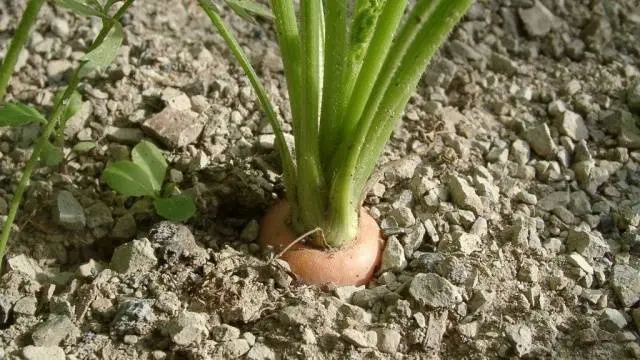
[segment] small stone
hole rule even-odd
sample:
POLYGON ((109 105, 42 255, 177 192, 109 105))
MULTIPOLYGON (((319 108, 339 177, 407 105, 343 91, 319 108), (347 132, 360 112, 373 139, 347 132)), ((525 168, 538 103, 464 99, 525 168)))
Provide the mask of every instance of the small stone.
POLYGON ((245 227, 241 233, 240 236, 241 239, 247 242, 253 242, 258 239, 259 231, 259 225, 258 221, 254 219, 249 222, 245 227))
POLYGON ((589 131, 584 123, 582 116, 578 114, 571 111, 566 111, 561 115, 559 127, 561 133, 567 135, 572 139, 577 141, 580 140, 584 140, 588 139, 589 135, 589 131))
POLYGON ((165 109, 146 120, 143 125, 143 129, 147 131, 171 149, 180 148, 195 142, 204 128, 203 122, 198 118, 196 113, 188 110, 180 110, 170 107, 166 107, 165 109))
POLYGON ((532 349, 532 345, 533 335, 529 327, 525 325, 511 325, 506 328, 505 332, 510 341, 514 344, 517 355, 521 357, 529 353, 532 349))
POLYGON ((480 312, 491 306, 495 298, 495 292, 479 289, 481 290, 475 290, 473 295, 469 303, 469 310, 472 312, 480 312))
POLYGON ((467 233, 461 232, 455 232, 452 236, 451 243, 446 247, 451 251, 457 251, 461 252, 466 255, 468 255, 475 251, 478 251, 480 248, 481 240, 479 236, 474 234, 467 233))
POLYGON ((126 213, 116 220, 114 227, 113 227, 111 235, 115 238, 120 239, 130 239, 136 236, 137 232, 137 226, 136 221, 134 217, 131 213, 126 213))
POLYGON ((241 331, 237 328, 226 324, 221 325, 212 327, 211 330, 211 338, 216 341, 223 342, 232 340, 240 338, 241 331))
POLYGON ((165 88, 162 93, 161 99, 167 106, 176 110, 183 111, 187 111, 191 109, 192 105, 190 100, 188 96, 184 93, 174 88, 165 88))
POLYGON ((454 202, 458 206, 463 209, 474 211, 475 215, 480 215, 483 210, 483 205, 482 201, 475 191, 467 182, 467 181, 457 176, 453 176, 449 178, 448 187, 454 202))
POLYGON ((110 268, 120 273, 125 274, 148 271, 156 265, 158 261, 154 254, 154 252, 150 242, 147 238, 144 238, 126 243, 116 248, 111 259, 110 268))
POLYGON ((247 360, 275 360, 276 358, 275 352, 267 346, 261 343, 256 343, 247 354, 246 357, 247 360))
POLYGON ((519 217, 515 219, 514 223, 507 231, 507 238, 511 240, 515 244, 521 247, 528 248, 541 248, 541 242, 537 230, 536 224, 534 219, 529 217, 519 217))
POLYGON ((84 228, 86 224, 86 219, 83 207, 75 198, 71 192, 64 190, 58 192, 55 205, 53 208, 53 219, 61 226, 69 230, 80 230, 84 228))
POLYGON ((640 81, 637 80, 632 82, 627 90, 627 104, 630 110, 640 114, 640 81))
POLYGON ((627 321, 623 313, 616 309, 610 308, 606 308, 602 313, 600 323, 600 327, 603 329, 611 332, 615 332, 619 331, 627 326, 627 321))
POLYGON ((349 304, 343 304, 338 309, 340 314, 344 315, 345 318, 351 320, 356 323, 365 324, 371 324, 372 315, 361 307, 349 304))
POLYGON ((145 137, 141 129, 135 128, 124 128, 112 126, 107 126, 104 131, 104 132, 108 139, 114 142, 127 145, 135 145, 139 143, 145 137))
POLYGON ((111 211, 109 207, 101 201, 97 201, 97 202, 86 209, 87 226, 91 229, 102 227, 110 227, 113 223, 113 219, 111 211))
POLYGON ((596 166, 596 162, 592 160, 590 161, 582 161, 574 164, 573 167, 576 177, 581 187, 590 194, 595 195, 600 186, 609 180, 610 174, 605 168, 596 166))
POLYGON ((33 259, 23 254, 9 258, 7 261, 7 265, 10 270, 14 271, 18 271, 22 273, 27 275, 30 279, 36 279, 39 275, 44 273, 44 271, 37 262, 33 259))
POLYGON ((121 302, 113 319, 110 325, 111 330, 119 334, 144 333, 152 330, 150 326, 156 318, 156 316, 153 311, 152 305, 154 301, 150 299, 134 299, 121 302))
POLYGON ((48 319, 36 327, 31 336, 34 344, 37 346, 57 346, 64 340, 72 337, 76 337, 80 335, 80 331, 73 323, 69 317, 65 315, 51 315, 48 319))
POLYGON ((51 23, 51 29, 54 34, 59 37, 63 39, 67 38, 70 32, 69 26, 67 22, 63 19, 59 18, 54 18, 51 23))
POLYGON ((493 147, 487 155, 486 158, 488 162, 506 163, 509 157, 509 150, 508 148, 500 147, 493 147))
POLYGON ((189 170, 192 172, 196 172, 205 169, 208 165, 209 167, 210 161, 209 156, 204 151, 200 150, 199 150, 193 158, 189 164, 189 170))
POLYGON ((545 158, 550 157, 554 155, 556 149, 556 145, 551 136, 549 128, 546 123, 545 125, 544 123, 530 129, 526 133, 526 138, 529 144, 536 154, 545 158))
POLYGON ((88 262, 79 266, 76 273, 78 277, 85 278, 94 278, 103 270, 103 266, 99 263, 92 259, 91 258, 88 262))
POLYGON ((592 266, 579 254, 575 252, 573 252, 567 256, 567 259, 569 263, 580 268, 590 275, 594 274, 594 270, 592 266))
POLYGON ((375 346, 377 342, 377 333, 374 331, 363 332, 353 329, 348 328, 344 330, 341 334, 342 338, 353 345, 363 348, 367 348, 375 346))
POLYGON ((380 268, 379 273, 382 273, 388 271, 396 271, 403 270, 407 266, 407 262, 402 244, 400 242, 395 236, 391 236, 387 241, 385 249, 383 253, 382 260, 380 268))
POLYGON ((55 346, 38 346, 28 345, 22 349, 22 355, 25 360, 65 360, 65 354, 62 348, 55 346))
POLYGON ((517 63, 512 60, 508 57, 495 52, 493 52, 489 59, 489 64, 491 69, 499 73, 510 75, 516 74, 518 71, 518 67, 517 63))
POLYGON ((404 252, 406 257, 410 258, 414 251, 418 249, 423 243, 426 232, 425 226, 420 222, 418 222, 403 236, 401 241, 404 245, 404 252))
POLYGON ((72 68, 72 63, 66 60, 52 60, 47 63, 46 71, 49 81, 53 82, 57 82, 61 80, 65 72, 72 68))
POLYGON ((378 341, 377 347, 380 351, 384 353, 392 354, 396 353, 401 340, 402 336, 398 331, 391 329, 382 329, 378 331, 377 337, 378 341))
POLYGON ((570 230, 567 239, 567 251, 575 251, 588 258, 602 258, 607 253, 612 251, 606 241, 600 236, 593 232, 587 231, 580 231, 570 230))
POLYGON ((522 191, 517 194, 515 198, 516 200, 525 204, 532 205, 536 205, 538 202, 537 196, 534 194, 529 193, 525 191, 522 191))
POLYGON ((341 300, 348 303, 351 302, 351 299, 354 293, 356 292, 364 289, 364 286, 356 286, 348 285, 350 286, 345 286, 337 287, 333 290, 334 294, 341 300))
POLYGON ((404 228, 413 226, 417 222, 410 208, 403 206, 402 207, 394 208, 391 212, 389 216, 395 220, 399 227, 404 227, 404 228))
POLYGON ((433 273, 424 274, 419 272, 412 280, 409 286, 409 293, 413 299, 422 305, 434 308, 449 308, 454 306, 462 301, 462 296, 459 288, 455 286, 443 277, 433 273))
POLYGON ((123 338, 123 342, 126 344, 131 345, 135 344, 138 342, 139 338, 137 335, 125 335, 123 338))
POLYGON ((13 311, 15 314, 28 316, 32 316, 36 313, 38 302, 36 298, 32 296, 27 296, 20 299, 14 304, 13 311))
POLYGON ((150 239, 154 245, 158 247, 158 253, 168 262, 173 262, 182 257, 188 257, 199 263, 205 261, 208 257, 207 251, 196 242, 193 234, 189 228, 185 225, 168 221, 161 221, 152 227, 149 233, 150 239))
POLYGON ((575 215, 566 208, 561 206, 557 206, 559 207, 554 208, 552 212, 555 215, 563 222, 568 225, 572 225, 576 223, 575 215))
POLYGON ((213 358, 226 359, 234 359, 239 358, 244 355, 250 351, 251 347, 248 342, 244 339, 235 339, 221 344, 219 349, 219 353, 220 357, 215 357, 213 358))
POLYGON ((520 281, 531 283, 538 283, 540 275, 539 274, 539 270, 538 266, 534 263, 529 261, 525 261, 518 272, 517 276, 520 281))
POLYGON ((624 307, 630 307, 640 300, 640 271, 628 265, 614 265, 611 280, 614 290, 619 300, 624 307))
POLYGON ((478 321, 474 321, 469 323, 459 324, 457 327, 457 331, 463 336, 472 339, 476 337, 478 332, 479 326, 480 325, 478 321))
POLYGON ((526 32, 532 37, 543 37, 549 33, 558 21, 553 13, 542 4, 541 2, 536 0, 533 7, 525 9, 518 9, 518 14, 524 25, 526 32))
POLYGON ((529 160, 530 156, 530 147, 528 143, 522 140, 518 139, 512 143, 511 147, 511 151, 509 153, 511 159, 517 163, 522 165, 526 164, 529 160))
POLYGON ((196 344, 208 337, 209 333, 207 329, 206 324, 208 317, 207 315, 193 312, 185 311, 176 318, 171 320, 164 331, 170 336, 172 341, 177 345, 184 346, 192 344, 196 344))

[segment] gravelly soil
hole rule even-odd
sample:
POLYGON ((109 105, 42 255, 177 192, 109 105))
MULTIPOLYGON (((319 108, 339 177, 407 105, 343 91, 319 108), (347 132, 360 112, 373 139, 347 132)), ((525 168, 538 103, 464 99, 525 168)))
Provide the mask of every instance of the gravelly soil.
MULTIPOLYGON (((640 8, 637 0, 577 1, 486 0, 476 3, 431 65, 382 158, 381 176, 364 203, 389 236, 380 275, 368 287, 321 290, 300 284, 281 262, 255 244, 260 215, 282 192, 273 138, 251 89, 221 40, 193 1, 166 3, 140 0, 123 20, 127 37, 122 52, 106 73, 92 76, 80 87, 85 105, 66 130, 69 149, 79 141, 96 141, 99 146, 85 154, 68 151, 67 161, 57 169, 40 169, 33 179, 10 246, 7 269, 0 280, 0 359, 481 359, 510 358, 607 359, 640 358, 640 175, 640 82, 640 8), (116 196, 98 177, 108 161, 127 158, 132 145, 144 138, 154 140, 165 152, 171 165, 170 179, 198 197, 199 216, 183 226, 155 218, 142 201, 116 196)), ((45 5, 9 91, 9 98, 27 102, 46 112, 50 109, 54 92, 66 82, 70 69, 101 24, 45 5)), ((284 118, 289 118, 283 76, 272 27, 267 21, 252 24, 228 17, 284 118)), ((0 130, 0 222, 38 129, 29 127, 0 130)), ((25 1, 0 1, 0 56, 5 52, 25 1)))

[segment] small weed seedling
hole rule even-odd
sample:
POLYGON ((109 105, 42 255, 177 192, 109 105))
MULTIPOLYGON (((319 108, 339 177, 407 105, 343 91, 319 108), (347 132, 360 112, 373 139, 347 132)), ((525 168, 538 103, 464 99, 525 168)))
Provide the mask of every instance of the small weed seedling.
POLYGON ((132 149, 132 161, 124 160, 111 163, 103 172, 104 181, 113 189, 124 196, 139 197, 147 197, 153 199, 153 205, 158 215, 173 221, 183 221, 192 217, 196 211, 196 207, 192 197, 185 194, 174 194, 177 190, 174 183, 164 183, 167 170, 167 163, 160 150, 153 143, 146 141, 142 141, 132 149))
MULTIPOLYGON (((8 126, 12 127, 33 124, 40 124, 42 128, 33 148, 32 153, 23 170, 0 234, 0 271, 7 243, 26 188, 33 173, 38 165, 53 166, 59 164, 63 159, 63 131, 69 118, 79 109, 81 102, 81 95, 76 91, 82 78, 93 71, 98 71, 104 69, 113 62, 123 41, 124 31, 119 21, 135 0, 126 0, 112 17, 109 13, 116 0, 56 0, 57 4, 70 10, 80 16, 95 16, 102 19, 102 27, 71 76, 68 85, 55 96, 53 107, 47 118, 33 107, 22 103, 10 103, 0 108, 0 127, 8 126)), ((14 62, 28 36, 28 32, 36 17, 41 4, 32 0, 29 3, 12 44, 0 71, 0 94, 2 94, 13 69, 14 62)), ((83 144, 77 151, 85 150, 92 145, 83 144)))

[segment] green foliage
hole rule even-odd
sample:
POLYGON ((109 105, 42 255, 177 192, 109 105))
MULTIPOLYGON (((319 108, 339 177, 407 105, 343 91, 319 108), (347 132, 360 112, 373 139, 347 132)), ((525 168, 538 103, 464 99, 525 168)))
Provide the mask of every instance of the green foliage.
POLYGON ((55 0, 55 3, 60 6, 68 9, 74 13, 81 16, 90 16, 103 17, 104 15, 101 7, 97 5, 95 1, 73 0, 55 0))
POLYGON ((173 192, 162 192, 163 185, 168 166, 166 161, 160 150, 153 143, 146 141, 142 141, 132 149, 132 160, 123 160, 109 164, 103 173, 103 179, 115 191, 125 196, 144 197, 152 198, 157 214, 167 219, 175 221, 183 221, 192 217, 196 211, 195 203, 192 197, 183 194, 173 195, 173 192))
POLYGON ((75 153, 82 154, 87 153, 96 147, 96 145, 94 142, 86 141, 84 142, 80 142, 75 145, 72 149, 75 153))
POLYGON ((101 70, 105 68, 113 62, 123 41, 124 35, 124 31, 121 24, 115 20, 113 26, 100 45, 93 50, 83 56, 82 61, 86 61, 82 69, 82 75, 85 75, 93 70, 101 70))
MULTIPOLYGON (((65 110, 61 116, 60 122, 65 122, 76 114, 81 109, 83 104, 82 100, 82 96, 78 91, 74 91, 70 97, 66 101, 66 106, 65 110)), ((58 91, 54 98, 54 103, 60 100, 65 93, 62 91, 58 91)))
POLYGON ((274 16, 270 9, 262 4, 252 0, 224 0, 230 8, 240 16, 246 20, 253 22, 255 21, 251 14, 252 14, 266 18, 274 19, 274 16))
POLYGON ((44 166, 57 166, 62 162, 64 158, 64 154, 62 148, 55 146, 50 142, 46 142, 41 153, 40 158, 40 163, 44 166))
POLYGON ((45 124, 47 122, 46 118, 42 115, 34 107, 20 103, 10 103, 0 108, 0 127, 11 126, 11 127, 16 126, 27 125, 35 123, 45 124))

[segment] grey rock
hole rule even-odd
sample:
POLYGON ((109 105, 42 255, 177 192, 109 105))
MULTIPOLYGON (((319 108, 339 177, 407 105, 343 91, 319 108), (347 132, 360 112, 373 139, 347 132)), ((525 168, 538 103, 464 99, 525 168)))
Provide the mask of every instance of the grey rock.
POLYGON ((589 197, 584 191, 576 191, 571 193, 570 197, 569 208, 570 211, 577 216, 585 215, 592 213, 592 209, 589 197))
POLYGON ((134 217, 131 213, 126 213, 117 219, 114 226, 112 230, 111 236, 118 239, 130 239, 136 236, 137 232, 137 226, 136 221, 134 217))
POLYGON ((247 354, 246 357, 247 360, 275 360, 276 356, 275 352, 267 346, 261 343, 256 343, 247 354))
POLYGON ((493 52, 489 59, 489 65, 491 69, 497 72, 509 75, 515 75, 518 71, 518 65, 508 57, 495 52, 493 52))
POLYGON ((559 122, 559 129, 561 133, 567 135, 572 139, 577 141, 580 140, 584 140, 588 139, 589 135, 588 129, 584 123, 582 116, 578 114, 571 111, 565 111, 561 116, 559 122))
POLYGON ((567 256, 567 259, 570 264, 580 268, 580 269, 584 270, 587 274, 592 275, 594 274, 594 270, 593 268, 587 261, 584 257, 579 254, 575 252, 573 252, 567 256))
POLYGON ((367 348, 376 346, 377 340, 377 333, 374 331, 363 332, 353 329, 348 328, 342 331, 341 336, 344 340, 358 347, 367 348))
POLYGON ((114 220, 113 219, 111 211, 109 207, 101 201, 97 201, 97 202, 86 209, 87 226, 91 229, 102 227, 108 227, 112 226, 114 220))
POLYGON ((14 271, 18 271, 22 273, 27 275, 30 279, 35 279, 39 276, 45 273, 41 266, 37 262, 37 261, 23 254, 21 254, 16 256, 12 257, 7 260, 7 265, 10 270, 14 271))
POLYGON ((351 302, 354 293, 356 292, 364 289, 364 286, 356 286, 348 285, 350 286, 346 286, 336 287, 333 291, 333 292, 337 298, 343 301, 348 303, 351 302))
POLYGON ((612 251, 606 241, 598 234, 590 231, 580 231, 570 230, 567 239, 567 251, 575 251, 588 258, 599 258, 603 257, 607 253, 612 251))
POLYGON ((398 331, 391 329, 382 329, 378 331, 377 338, 378 342, 377 346, 380 351, 384 353, 390 354, 394 354, 396 353, 401 340, 402 336, 398 331))
POLYGON ((480 215, 483 210, 483 205, 482 201, 475 191, 467 182, 467 181, 457 176, 451 176, 448 182, 448 188, 455 204, 462 209, 474 211, 475 215, 480 215))
POLYGON ((236 339, 226 342, 222 343, 216 353, 219 357, 215 357, 213 358, 228 359, 234 359, 239 358, 249 352, 251 348, 247 340, 243 339, 236 339))
POLYGON ((56 82, 60 81, 65 73, 72 68, 72 63, 66 60, 52 60, 48 62, 46 67, 46 71, 48 78, 48 80, 52 82, 56 82))
POLYGON ((135 145, 141 141, 145 137, 141 129, 135 128, 124 128, 112 126, 107 126, 104 131, 104 132, 108 139, 114 142, 122 144, 131 145, 135 145))
POLYGON ((553 13, 540 2, 536 0, 533 7, 525 9, 518 9, 518 13, 528 34, 532 37, 541 37, 547 35, 553 28, 558 20, 553 13))
POLYGON ((630 307, 640 300, 640 271, 628 265, 614 265, 611 280, 614 290, 619 300, 624 307, 630 307))
POLYGON ((211 338, 216 341, 223 342, 233 340, 239 338, 241 333, 240 329, 226 324, 221 325, 212 327, 211 330, 211 338))
POLYGON ((537 196, 534 194, 529 193, 525 191, 521 191, 516 195, 515 200, 529 205, 536 205, 538 202, 537 196))
POLYGON ((574 150, 573 158, 574 162, 590 161, 594 159, 593 158, 589 149, 586 141, 585 140, 581 140, 576 143, 574 150))
POLYGON ((408 233, 402 236, 402 242, 404 245, 404 253, 407 258, 411 257, 415 250, 419 248, 423 242, 426 232, 425 226, 420 222, 419 222, 410 229, 408 233))
POLYGON ((543 210, 550 212, 555 208, 559 206, 566 206, 570 201, 570 196, 569 192, 565 191, 556 191, 558 192, 553 192, 546 195, 541 199, 538 202, 537 206, 543 210))
POLYGON ((65 354, 62 348, 55 346, 40 346, 28 345, 22 349, 22 355, 24 360, 65 360, 65 354))
POLYGON ((541 242, 537 231, 537 227, 534 219, 529 217, 519 217, 514 220, 513 225, 508 229, 506 238, 515 244, 525 248, 531 248, 536 249, 541 247, 541 242))
POLYGON ((511 150, 509 154, 511 159, 517 163, 522 165, 526 164, 529 160, 530 156, 530 148, 529 144, 525 141, 518 139, 511 144, 511 150))
POLYGON ((557 216, 561 221, 568 225, 572 225, 576 223, 576 220, 574 214, 567 209, 568 208, 561 206, 557 206, 559 207, 556 207, 552 210, 553 214, 557 216))
POLYGON ((474 234, 466 233, 458 231, 458 232, 453 233, 450 242, 446 245, 444 241, 439 244, 445 247, 449 251, 457 252, 461 252, 466 255, 471 254, 471 253, 480 249, 481 240, 479 236, 474 234))
POLYGON ((33 296, 27 296, 20 299, 14 304, 13 311, 16 314, 20 315, 33 316, 36 312, 38 303, 37 299, 33 296))
POLYGON ((531 351, 532 347, 533 335, 531 330, 528 326, 524 325, 511 325, 506 328, 505 332, 508 338, 513 344, 515 348, 517 355, 521 357, 527 354, 531 351))
POLYGON ((454 306, 462 301, 462 297, 460 289, 452 284, 444 278, 436 274, 430 273, 426 274, 420 272, 412 280, 409 286, 409 293, 413 299, 422 305, 434 308, 449 308, 454 306))
POLYGON ((174 88, 169 88, 164 89, 161 96, 161 100, 170 108, 182 111, 186 111, 190 110, 192 106, 191 102, 189 98, 186 94, 181 91, 174 88))
POLYGON ((174 344, 181 346, 186 346, 192 344, 196 344, 207 338, 209 334, 206 325, 208 319, 207 315, 194 312, 185 311, 176 318, 171 320, 164 331, 169 335, 174 344))
POLYGON ((51 315, 48 319, 36 327, 31 336, 35 346, 57 346, 65 339, 78 337, 80 333, 79 329, 75 326, 69 317, 65 315, 51 315))
POLYGON ((493 147, 489 152, 486 157, 487 161, 492 162, 502 163, 506 163, 509 157, 509 149, 504 147, 493 147))
POLYGON ((152 330, 151 325, 156 319, 152 306, 154 301, 150 299, 134 299, 123 301, 118 307, 118 309, 110 325, 111 330, 119 334, 144 333, 152 330))
POLYGON ((604 168, 596 166, 595 161, 583 161, 574 164, 573 169, 575 172, 576 177, 581 187, 590 194, 594 195, 597 193, 597 189, 603 184, 608 181, 610 174, 608 170, 604 168))
POLYGON ((343 304, 338 309, 339 313, 343 315, 347 319, 349 319, 355 323, 364 324, 370 324, 372 319, 372 315, 367 311, 361 307, 349 304, 343 304))
POLYGON ((627 321, 624 314, 620 311, 616 309, 610 308, 605 308, 601 315, 600 323, 600 327, 608 331, 612 332, 616 332, 621 330, 627 326, 627 321))
POLYGON ((640 113, 640 81, 637 80, 632 82, 627 90, 627 104, 629 109, 637 113, 640 113))
POLYGON ((148 271, 156 265, 158 261, 154 254, 150 241, 146 238, 135 240, 124 244, 115 249, 110 264, 111 269, 123 274, 148 271))
POLYGON ((241 239, 247 242, 253 242, 258 239, 259 231, 259 225, 258 221, 254 219, 255 220, 252 220, 245 226, 240 235, 241 239))
POLYGON ((396 223, 400 227, 410 227, 415 224, 416 220, 410 208, 403 206, 399 207, 393 209, 390 214, 390 217, 394 219, 396 223))
POLYGON ((163 144, 172 149, 181 148, 196 141, 204 128, 203 122, 198 118, 196 113, 188 110, 179 110, 171 107, 167 107, 147 120, 143 123, 143 129, 162 142, 163 144))
POLYGON ((57 36, 63 39, 67 38, 70 32, 69 24, 64 19, 58 18, 54 18, 51 22, 51 31, 57 36))
POLYGON ((468 304, 470 312, 481 312, 490 307, 495 299, 495 292, 479 289, 474 291, 474 293, 471 299, 468 304))
POLYGON ((71 192, 64 190, 58 192, 52 214, 54 221, 64 228, 71 230, 82 230, 86 225, 86 219, 83 207, 75 198, 71 192))
POLYGON ((404 249, 402 245, 395 235, 388 238, 383 254, 380 268, 379 273, 382 273, 388 271, 396 271, 403 270, 407 265, 407 261, 405 257, 404 249))
POLYGON ((175 262, 181 257, 185 257, 193 259, 196 263, 204 262, 208 257, 206 250, 197 243, 190 229, 185 225, 168 221, 161 221, 150 230, 149 236, 154 246, 158 246, 158 252, 167 262, 175 262))
POLYGON ((9 319, 12 308, 14 304, 18 299, 16 296, 12 296, 0 294, 0 325, 3 325, 7 323, 9 319))
POLYGON ((447 329, 448 317, 448 311, 442 311, 438 313, 430 313, 429 318, 428 325, 425 337, 423 341, 423 347, 426 351, 437 354, 441 348, 442 338, 447 329))
POLYGON ((74 114, 67 122, 64 130, 64 134, 67 138, 71 138, 77 134, 82 130, 86 128, 87 122, 93 113, 93 104, 89 101, 84 101, 79 111, 74 114))
POLYGON ((76 272, 76 275, 81 278, 93 278, 97 276, 103 269, 103 264, 99 263, 92 259, 91 258, 88 262, 79 266, 76 272))
POLYGON ((527 141, 536 154, 543 157, 552 157, 556 150, 556 145, 552 137, 549 129, 547 125, 543 123, 539 125, 528 130, 525 135, 527 141))

